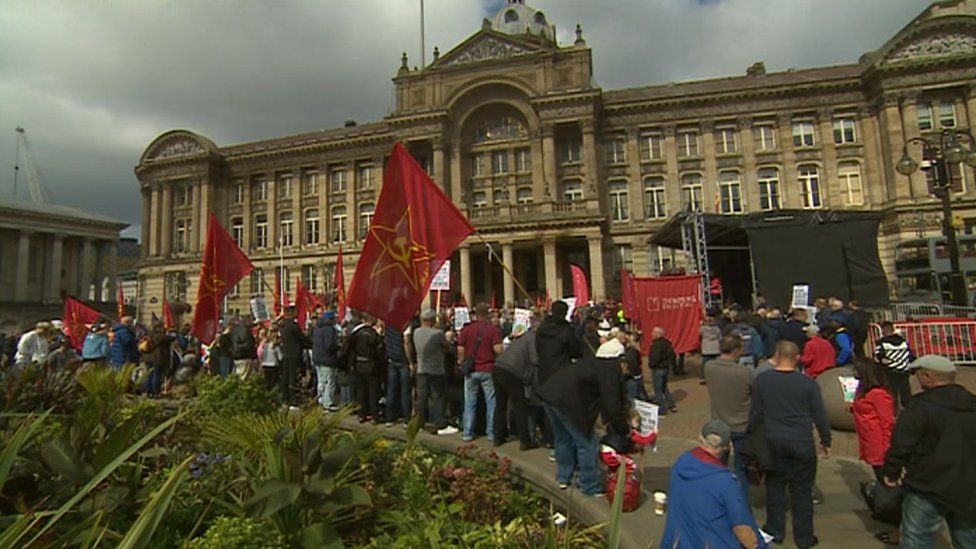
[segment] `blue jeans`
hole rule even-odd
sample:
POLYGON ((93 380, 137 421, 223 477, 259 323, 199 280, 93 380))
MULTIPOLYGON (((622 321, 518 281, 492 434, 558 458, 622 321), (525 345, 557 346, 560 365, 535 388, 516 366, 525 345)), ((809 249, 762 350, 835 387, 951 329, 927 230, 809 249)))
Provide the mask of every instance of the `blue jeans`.
POLYGON ((150 372, 146 382, 145 392, 150 395, 160 395, 165 375, 164 369, 163 365, 149 364, 150 368, 150 372))
POLYGON ((409 421, 411 416, 412 402, 409 367, 407 363, 389 360, 386 397, 386 421, 391 422, 401 419, 405 422, 409 421))
POLYGON ((746 498, 747 504, 749 500, 749 484, 746 466, 746 459, 740 452, 741 443, 748 437, 745 432, 732 432, 731 437, 734 456, 734 472, 746 498))
POLYGON ((336 378, 337 368, 318 364, 315 365, 317 381, 317 388, 318 402, 322 407, 327 408, 334 406, 334 398, 336 387, 336 378))
POLYGON ((659 415, 666 415, 669 409, 675 407, 675 402, 667 386, 669 371, 665 368, 656 368, 652 370, 653 379, 654 397, 656 402, 659 407, 659 415))
POLYGON ((955 513, 946 510, 942 506, 923 495, 906 487, 902 508, 901 539, 901 549, 919 549, 933 547, 936 535, 944 520, 948 525, 953 548, 967 548, 976 547, 976 521, 966 519, 955 513))
POLYGON ((492 425, 494 420, 495 404, 495 398, 494 387, 491 372, 473 372, 464 378, 463 440, 470 440, 474 439, 474 430, 479 388, 484 394, 486 405, 486 428, 488 440, 493 441, 492 425))
POLYGON ((556 462, 557 466, 556 481, 561 484, 570 484, 574 472, 578 466, 579 472, 578 485, 581 491, 587 495, 602 493, 604 490, 597 464, 598 440, 595 432, 585 433, 563 412, 545 403, 545 408, 553 431, 556 462))

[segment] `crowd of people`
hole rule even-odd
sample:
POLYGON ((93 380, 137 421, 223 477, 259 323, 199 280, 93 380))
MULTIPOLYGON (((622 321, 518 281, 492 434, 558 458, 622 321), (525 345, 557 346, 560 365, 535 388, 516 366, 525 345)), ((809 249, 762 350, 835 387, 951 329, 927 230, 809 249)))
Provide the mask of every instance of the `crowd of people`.
MULTIPOLYGON (((639 435, 635 401, 656 403, 660 417, 678 411, 667 384, 672 376, 685 374, 684 355, 676 353, 663 326, 647 327, 649 355, 641 356, 639 337, 612 301, 578 309, 572 316, 566 303, 558 300, 517 325, 511 311, 475 305, 471 320, 456 330, 451 309, 422 310, 403 331, 354 310, 341 322, 334 311, 318 309, 301 326, 292 307, 273 321, 255 322, 249 317, 226 318, 211 346, 200 345, 186 324, 181 330, 139 326, 128 316, 113 325, 103 318, 92 325, 77 353, 57 322, 40 322, 29 332, 3 338, 3 375, 10 375, 33 363, 57 370, 74 361, 142 365, 141 391, 152 398, 202 372, 220 376, 261 377, 286 406, 316 405, 331 413, 353 405, 360 422, 405 427, 415 417, 429 432, 442 436, 459 435, 465 443, 483 435, 494 446, 514 439, 523 452, 545 447, 556 464, 555 480, 562 489, 574 487, 587 496, 603 497, 607 489, 598 465, 601 444, 625 454, 650 442, 639 435)), ((698 447, 682 456, 671 469, 669 510, 663 547, 765 546, 764 533, 777 544, 785 539, 787 508, 792 516, 792 535, 798 548, 818 545, 813 526, 814 505, 824 498, 816 488, 818 457, 830 458, 831 429, 817 377, 831 369, 849 365, 859 381, 851 407, 862 460, 872 468, 878 484, 905 489, 901 530, 876 533, 881 542, 928 548, 941 522, 947 521, 956 546, 976 546, 976 517, 970 486, 976 472, 976 397, 954 382, 955 366, 948 359, 932 355, 917 358, 891 323, 881 323, 882 336, 872 350, 867 347, 867 315, 855 304, 832 298, 787 313, 764 305, 751 312, 734 306, 707 314, 700 328, 701 384, 707 387, 712 419, 701 430, 698 447), (760 485, 765 488, 766 520, 760 530, 749 506, 749 491, 760 485), (923 391, 912 397, 909 380, 914 373, 923 391)))

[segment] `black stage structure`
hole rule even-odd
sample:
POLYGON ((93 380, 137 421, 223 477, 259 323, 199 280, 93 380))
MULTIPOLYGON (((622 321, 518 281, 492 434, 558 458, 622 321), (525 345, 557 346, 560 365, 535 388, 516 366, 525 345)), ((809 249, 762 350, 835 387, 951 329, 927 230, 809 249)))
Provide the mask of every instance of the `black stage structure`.
POLYGON ((715 272, 723 282, 725 297, 743 305, 754 304, 757 294, 764 296, 768 304, 788 308, 794 284, 809 284, 812 296, 835 296, 846 301, 857 299, 862 307, 885 307, 889 305, 888 283, 880 261, 877 244, 878 230, 882 216, 879 212, 844 210, 780 210, 744 215, 722 215, 686 211, 674 215, 650 238, 650 244, 684 250, 694 272, 702 273, 715 272))

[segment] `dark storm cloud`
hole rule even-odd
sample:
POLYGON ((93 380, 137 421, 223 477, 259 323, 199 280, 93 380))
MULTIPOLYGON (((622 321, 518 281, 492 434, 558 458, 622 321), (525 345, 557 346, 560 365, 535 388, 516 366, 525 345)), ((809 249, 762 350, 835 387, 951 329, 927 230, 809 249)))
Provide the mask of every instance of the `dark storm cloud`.
MULTIPOLYGON (((251 1, 72 1, 0 0, 0 193, 10 194, 16 125, 25 126, 53 200, 139 223, 139 198, 132 170, 146 144, 163 131, 181 126, 200 132, 221 145, 337 126, 345 119, 376 120, 385 115, 393 104, 392 82, 402 50, 409 52, 411 65, 419 64, 419 0, 251 1)), ((596 83, 609 88, 742 73, 754 60, 765 59, 768 70, 852 62, 862 53, 878 47, 926 6, 917 0, 723 0, 715 3, 692 0, 616 0, 612 2, 537 0, 531 5, 544 9, 557 26, 562 42, 571 42, 577 21, 593 51, 596 83)), ((500 0, 426 0, 428 51, 438 44, 444 53, 479 28, 481 19, 504 3, 500 0)))

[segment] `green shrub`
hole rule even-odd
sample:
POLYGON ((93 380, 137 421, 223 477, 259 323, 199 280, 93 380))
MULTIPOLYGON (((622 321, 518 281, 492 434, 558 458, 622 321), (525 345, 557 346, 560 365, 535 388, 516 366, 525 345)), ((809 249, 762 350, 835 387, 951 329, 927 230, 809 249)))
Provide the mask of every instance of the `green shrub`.
POLYGON ((199 376, 196 381, 197 402, 196 409, 206 415, 235 416, 250 414, 265 415, 276 410, 278 406, 277 391, 267 389, 264 382, 260 377, 254 376, 244 379, 234 376, 223 378, 216 376, 199 376))
POLYGON ((284 549, 286 546, 283 538, 277 530, 266 523, 249 518, 224 516, 217 519, 202 537, 190 541, 184 545, 184 549, 284 549))

